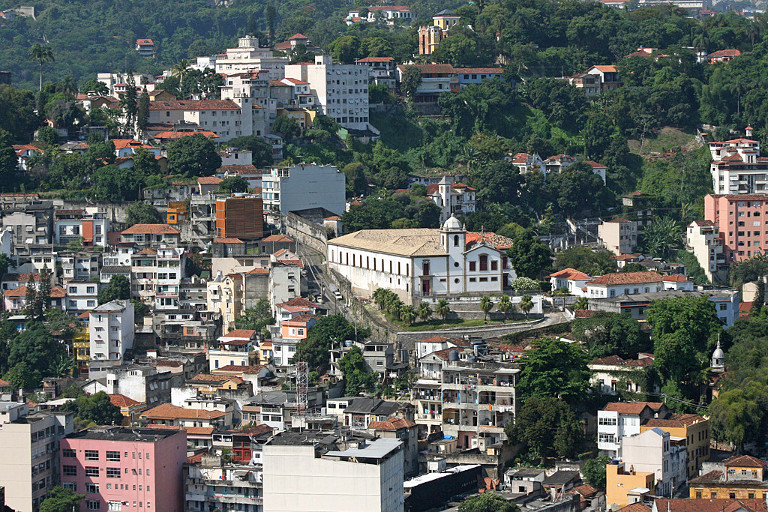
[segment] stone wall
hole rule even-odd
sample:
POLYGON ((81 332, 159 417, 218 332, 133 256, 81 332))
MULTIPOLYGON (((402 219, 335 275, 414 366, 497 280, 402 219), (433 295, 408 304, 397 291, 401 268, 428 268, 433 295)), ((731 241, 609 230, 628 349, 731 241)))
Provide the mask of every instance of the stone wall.
POLYGON ((286 235, 294 239, 298 244, 307 246, 322 254, 324 258, 327 253, 326 245, 327 243, 327 237, 324 227, 313 223, 293 213, 290 212, 282 216, 282 222, 286 235))

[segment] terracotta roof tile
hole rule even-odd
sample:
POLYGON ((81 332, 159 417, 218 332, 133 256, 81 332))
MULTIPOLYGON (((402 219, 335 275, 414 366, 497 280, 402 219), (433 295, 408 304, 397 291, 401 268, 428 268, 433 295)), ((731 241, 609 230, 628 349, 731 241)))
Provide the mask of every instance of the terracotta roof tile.
POLYGON ((219 178, 215 176, 209 176, 207 177, 199 177, 197 180, 200 185, 217 185, 223 181, 222 178, 219 178))
POLYGON ((567 268, 554 273, 553 273, 548 276, 550 278, 554 277, 557 278, 577 280, 587 280, 591 279, 591 276, 575 269, 571 268, 567 268))
POLYGON ((252 374, 258 374, 266 365, 227 365, 220 368, 213 370, 213 374, 222 373, 229 373, 252 374))
POLYGON ((166 403, 143 412, 140 417, 151 420, 156 419, 160 420, 183 419, 205 419, 209 420, 221 418, 227 415, 223 412, 219 411, 212 411, 179 407, 166 403))
POLYGON ((662 282, 662 276, 656 272, 646 271, 640 271, 638 272, 623 272, 606 274, 594 279, 587 284, 590 285, 605 285, 609 286, 614 285, 646 283, 662 282))
POLYGON ((121 234, 180 234, 179 230, 168 225, 164 224, 136 224, 121 232, 121 234))
POLYGON ((221 382, 230 381, 230 380, 239 384, 243 383, 242 379, 236 376, 227 375, 219 374, 197 374, 189 380, 192 382, 221 382))
MULTIPOLYGON (((766 512, 767 509, 765 500, 759 499, 697 499, 693 498, 681 499, 667 499, 657 498, 655 502, 657 510, 661 511, 676 512, 735 512, 741 509, 745 509, 749 512, 766 512)), ((626 507, 619 510, 626 510, 626 507)), ((630 511, 633 512, 641 512, 639 511, 630 511)))
POLYGON ((738 456, 734 456, 727 459, 723 463, 725 467, 748 467, 763 468, 767 465, 766 461, 749 455, 742 455, 738 456))
POLYGON ((377 421, 369 423, 368 428, 370 430, 398 430, 402 428, 410 428, 415 426, 415 423, 406 419, 395 417, 391 417, 384 421, 377 421))
POLYGON ((606 411, 617 412, 621 414, 631 414, 636 415, 641 413, 648 406, 648 402, 614 402, 606 404, 603 410, 606 411))
POLYGON ((256 332, 255 330, 243 329, 235 329, 222 336, 222 338, 242 338, 251 339, 256 332))
POLYGON ((120 394, 109 394, 110 402, 117 407, 123 408, 124 407, 131 407, 139 405, 143 405, 142 403, 134 400, 124 395, 120 394))

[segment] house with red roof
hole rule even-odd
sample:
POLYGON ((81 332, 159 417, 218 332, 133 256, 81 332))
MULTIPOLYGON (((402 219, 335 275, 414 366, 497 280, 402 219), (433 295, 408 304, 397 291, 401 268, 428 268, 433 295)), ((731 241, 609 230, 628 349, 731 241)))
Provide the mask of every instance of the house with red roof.
POLYGON ((438 97, 442 94, 451 91, 456 92, 460 90, 457 71, 449 64, 406 64, 408 65, 397 65, 398 84, 402 82, 403 74, 408 68, 413 67, 417 68, 421 73, 422 78, 414 96, 414 102, 416 107, 425 112, 435 108, 438 97))
POLYGON ((121 394, 110 394, 109 397, 111 404, 121 409, 119 410, 124 417, 122 425, 129 426, 134 422, 138 420, 142 412, 146 409, 146 405, 121 394))
POLYGON ((152 39, 145 38, 141 38, 136 40, 135 48, 137 53, 144 58, 154 58, 154 43, 152 39))
POLYGON ((640 434, 642 425, 647 421, 654 418, 666 418, 670 416, 671 412, 664 403, 656 402, 611 402, 598 412, 598 449, 601 453, 617 459, 622 437, 640 434))
POLYGON ((521 174, 526 174, 530 172, 538 172, 545 176, 546 173, 546 165, 541 157, 536 153, 531 154, 525 153, 519 153, 512 155, 511 153, 504 157, 504 160, 513 164, 521 174))
POLYGON ((567 268, 553 273, 548 276, 551 283, 551 289, 554 291, 559 290, 563 290, 572 295, 580 297, 585 295, 585 287, 587 283, 593 279, 592 276, 572 268, 567 268))
MULTIPOLYGON (((753 128, 748 126, 745 130, 745 136, 723 141, 716 141, 708 143, 712 160, 710 167, 710 172, 712 176, 714 193, 719 195, 736 194, 765 194, 768 181, 768 158, 761 156, 760 149, 760 141, 753 139, 753 128)), ((721 227, 721 231, 726 231, 721 227)))
POLYGON ((606 298, 615 297, 623 295, 629 295, 658 292, 663 290, 663 279, 662 275, 656 272, 648 271, 640 271, 636 272, 626 272, 610 273, 593 279, 586 284, 586 296, 590 298, 606 298))
POLYGON ((635 371, 651 367, 654 359, 652 355, 646 354, 640 354, 637 359, 625 359, 617 355, 613 355, 593 360, 587 365, 591 373, 590 384, 604 394, 615 395, 620 391, 628 391, 634 393, 641 393, 655 390, 642 390, 642 382, 634 382, 633 377, 637 372, 635 371))
POLYGON ((709 64, 722 63, 728 62, 741 55, 741 51, 737 49, 725 49, 713 52, 707 55, 707 57, 709 64))
POLYGON ((694 291, 694 283, 685 276, 681 274, 672 274, 663 276, 663 290, 673 290, 694 291))
POLYGON ((595 76, 599 79, 600 91, 603 92, 616 89, 622 85, 622 82, 617 69, 615 65, 595 65, 586 70, 586 74, 595 76))
POLYGON ((391 90, 394 90, 396 86, 396 65, 393 57, 368 57, 355 60, 355 64, 359 66, 364 66, 368 68, 369 83, 376 84, 382 84, 386 86, 391 90))

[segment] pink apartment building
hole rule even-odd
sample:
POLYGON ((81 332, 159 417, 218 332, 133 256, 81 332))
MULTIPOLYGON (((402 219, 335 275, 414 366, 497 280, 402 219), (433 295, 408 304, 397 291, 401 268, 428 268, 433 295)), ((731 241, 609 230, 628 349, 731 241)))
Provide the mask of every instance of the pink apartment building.
POLYGON ((741 261, 765 252, 768 247, 768 194, 749 194, 715 195, 710 194, 705 197, 705 219, 714 223, 719 229, 719 236, 722 243, 726 261, 741 261))
POLYGON ((61 481, 63 486, 85 495, 80 511, 183 512, 184 507, 183 488, 183 465, 186 461, 186 432, 182 430, 163 430, 146 428, 106 427, 95 427, 71 435, 60 442, 61 481))

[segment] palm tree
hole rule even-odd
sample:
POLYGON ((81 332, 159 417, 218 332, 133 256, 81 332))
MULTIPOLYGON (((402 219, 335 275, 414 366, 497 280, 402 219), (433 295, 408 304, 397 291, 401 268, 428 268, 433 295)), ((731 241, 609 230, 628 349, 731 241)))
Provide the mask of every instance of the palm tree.
POLYGON ((497 309, 504 314, 504 321, 506 321, 507 314, 511 310, 513 306, 509 296, 505 295, 502 295, 497 306, 497 309))
POLYGON ((33 45, 29 54, 29 59, 36 62, 39 66, 39 90, 42 91, 42 73, 43 65, 48 62, 54 62, 55 60, 51 47, 47 45, 42 45, 38 43, 33 45))
POLYGON ((428 320, 432 315, 433 312, 428 303, 423 300, 419 305, 417 312, 418 315, 421 320, 424 321, 428 320))
POLYGON ((62 85, 62 91, 65 97, 65 101, 70 102, 74 100, 78 92, 78 87, 76 81, 72 77, 68 77, 63 80, 62 85))
POLYGON ((404 324, 408 326, 412 324, 416 317, 416 312, 413 306, 408 305, 401 308, 400 313, 400 319, 404 324))
POLYGON ((589 301, 587 297, 580 297, 574 302, 573 306, 573 310, 584 310, 588 309, 589 303, 589 301))
POLYGON ((184 78, 188 73, 191 63, 189 59, 181 59, 178 63, 173 66, 172 71, 172 75, 178 77, 180 86, 183 82, 184 78))
POLYGON ((670 217, 665 217, 654 221, 651 225, 647 226, 641 234, 642 244, 645 251, 655 257, 660 257, 666 260, 670 258, 673 253, 682 248, 682 235, 685 231, 675 220, 670 217))
POLYGON ((445 299, 439 299, 438 303, 436 307, 436 313, 442 317, 443 321, 446 321, 447 316, 450 312, 450 307, 448 301, 445 299))
POLYGON ((482 297, 479 304, 480 308, 484 313, 484 320, 487 321, 488 313, 493 309, 494 305, 491 297, 486 295, 482 297))
POLYGON ((384 307, 386 296, 388 290, 381 288, 377 288, 374 292, 372 296, 374 302, 380 310, 384 307))
POLYGON ((523 296, 519 305, 520 309, 524 312, 526 316, 526 321, 528 318, 528 314, 534 306, 531 295, 523 295, 523 296))

